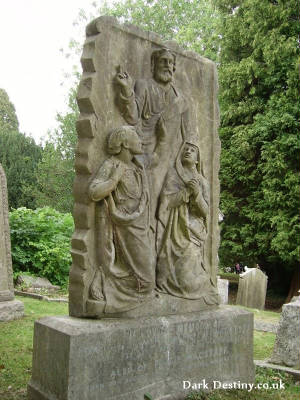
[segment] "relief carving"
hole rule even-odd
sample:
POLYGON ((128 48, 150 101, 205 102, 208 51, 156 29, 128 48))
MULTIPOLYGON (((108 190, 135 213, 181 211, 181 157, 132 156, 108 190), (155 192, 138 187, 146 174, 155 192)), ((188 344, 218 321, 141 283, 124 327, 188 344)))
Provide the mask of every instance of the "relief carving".
POLYGON ((143 165, 134 157, 142 152, 141 142, 133 127, 124 126, 114 130, 109 134, 107 142, 107 152, 112 156, 103 162, 91 183, 89 189, 89 194, 92 201, 99 202, 98 221, 97 250, 99 263, 90 290, 92 299, 103 301, 104 312, 111 313, 133 308, 151 294, 155 284, 155 274, 152 250, 150 245, 149 200, 148 180, 143 165))
POLYGON ((219 192, 217 173, 220 147, 217 134, 218 108, 216 97, 216 73, 214 64, 192 53, 185 52, 172 43, 169 48, 159 39, 108 20, 99 18, 87 31, 88 35, 83 55, 84 72, 79 89, 78 99, 80 111, 79 142, 76 161, 77 169, 75 184, 75 231, 72 250, 73 264, 70 275, 70 315, 91 317, 147 315, 147 306, 154 315, 200 310, 217 305, 219 301, 216 286, 218 232, 217 219, 219 192), (82 129, 83 125, 95 130, 88 136, 82 129), (110 52, 117 45, 118 51, 110 52), (91 125, 96 118, 98 125, 91 125), (84 86, 88 79, 90 87, 84 86))

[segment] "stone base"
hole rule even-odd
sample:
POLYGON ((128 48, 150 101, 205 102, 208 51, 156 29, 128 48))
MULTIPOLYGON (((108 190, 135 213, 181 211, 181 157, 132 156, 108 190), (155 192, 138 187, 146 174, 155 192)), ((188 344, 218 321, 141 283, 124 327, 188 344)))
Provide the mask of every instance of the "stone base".
POLYGON ((135 319, 120 319, 89 320, 63 316, 43 318, 35 323, 32 378, 28 386, 29 400, 142 400, 147 392, 156 400, 171 396, 178 398, 186 396, 190 391, 183 388, 183 381, 200 384, 205 378, 205 383, 211 386, 214 381, 251 383, 254 379, 253 348, 253 314, 243 310, 222 306, 216 310, 176 315, 135 319))
POLYGON ((24 316, 24 305, 21 301, 17 300, 10 300, 12 301, 8 301, 0 302, 0 322, 5 322, 13 320, 20 318, 24 316))

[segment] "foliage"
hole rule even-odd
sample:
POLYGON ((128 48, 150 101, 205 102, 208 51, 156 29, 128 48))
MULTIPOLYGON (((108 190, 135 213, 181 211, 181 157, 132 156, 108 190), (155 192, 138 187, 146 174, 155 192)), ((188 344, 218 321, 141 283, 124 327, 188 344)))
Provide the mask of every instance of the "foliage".
POLYGON ((42 150, 31 137, 28 137, 16 131, 0 132, 0 160, 6 174, 8 195, 8 201, 10 208, 16 208, 22 206, 34 208, 35 206, 34 198, 32 192, 28 189, 28 185, 34 186, 36 183, 35 173, 37 166, 37 164, 41 157, 42 150))
POLYGON ((155 32, 162 36, 166 40, 175 40, 183 46, 213 60, 217 59, 219 48, 219 40, 217 27, 219 22, 219 14, 212 0, 160 0, 159 2, 154 0, 126 0, 113 3, 112 6, 105 6, 100 9, 98 15, 104 14, 108 15, 112 15, 118 18, 123 22, 133 23, 143 29, 155 32))
POLYGON ((10 102, 9 98, 5 90, 0 88, 0 133, 6 132, 17 131, 18 131, 19 125, 14 105, 10 102))
POLYGON ((38 207, 49 206, 54 208, 62 212, 71 212, 73 207, 72 191, 74 176, 74 164, 75 150, 77 138, 76 131, 76 122, 78 115, 78 110, 76 102, 76 89, 72 89, 69 94, 69 111, 65 114, 58 114, 57 119, 59 126, 49 137, 44 148, 43 155, 37 167, 36 174, 36 178, 37 182, 36 186, 32 187, 32 192, 38 207))
POLYGON ((222 238, 220 250, 221 264, 226 265, 242 259, 249 265, 256 262, 272 273, 295 268, 299 257, 299 243, 298 239, 300 230, 298 194, 299 180, 299 142, 297 138, 299 119, 299 94, 297 86, 299 63, 298 37, 300 27, 298 21, 298 6, 296 0, 283 1, 257 0, 218 0, 217 4, 222 14, 222 20, 220 64, 220 97, 222 116, 220 133, 222 142, 221 177, 221 207, 225 217, 222 226, 222 238))
POLYGON ((23 208, 13 210, 10 214, 11 243, 12 251, 13 268, 15 272, 22 271, 27 271, 34 275, 41 276, 48 278, 53 284, 66 285, 71 262, 70 249, 70 241, 73 230, 73 220, 71 214, 63 214, 48 207, 34 210, 23 208))
POLYGON ((8 198, 9 206, 13 208, 24 206, 34 208, 35 204, 31 191, 28 190, 28 185, 35 186, 36 182, 35 177, 35 172, 37 164, 41 156, 42 150, 31 137, 26 136, 18 131, 18 122, 14 107, 4 90, 0 88, 0 161, 5 171, 7 180, 8 198))

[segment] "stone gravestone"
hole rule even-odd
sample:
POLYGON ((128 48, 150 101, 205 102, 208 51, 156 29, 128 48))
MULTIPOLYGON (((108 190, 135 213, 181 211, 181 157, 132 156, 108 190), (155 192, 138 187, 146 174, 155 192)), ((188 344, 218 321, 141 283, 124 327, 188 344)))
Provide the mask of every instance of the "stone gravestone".
POLYGON ((293 367, 299 369, 300 365, 300 299, 299 297, 294 301, 283 305, 281 317, 279 322, 279 326, 277 332, 273 353, 271 358, 271 362, 277 364, 285 365, 289 367, 293 367))
POLYGON ((10 233, 8 215, 8 209, 7 192, 6 179, 4 171, 0 163, 0 321, 7 321, 19 318, 24 315, 24 306, 22 302, 14 299, 13 275, 12 267, 11 254, 10 233))
POLYGON ((229 280, 225 279, 221 279, 220 277, 217 277, 217 283, 218 291, 220 298, 220 304, 228 304, 228 296, 229 280))
POLYGON ((267 289, 267 282, 268 278, 260 269, 254 268, 249 268, 245 273, 240 274, 239 278, 238 291, 237 295, 236 304, 252 308, 259 309, 263 310, 265 306, 266 293, 267 289))
POLYGON ((217 80, 215 64, 194 53, 185 51, 173 42, 163 42, 159 36, 130 25, 121 25, 112 17, 101 17, 88 25, 82 59, 83 73, 78 92, 80 115, 77 125, 78 141, 75 164, 76 174, 74 187, 75 205, 74 211, 75 231, 72 242, 73 264, 70 273, 69 308, 70 316, 45 318, 35 324, 32 378, 27 389, 30 399, 138 400, 148 393, 156 400, 169 395, 187 395, 182 381, 204 379, 211 388, 214 380, 252 382, 254 374, 252 348, 253 316, 246 311, 220 307, 216 281, 217 255, 219 240, 218 218, 219 186, 218 178, 220 143, 217 132, 218 126, 217 80))

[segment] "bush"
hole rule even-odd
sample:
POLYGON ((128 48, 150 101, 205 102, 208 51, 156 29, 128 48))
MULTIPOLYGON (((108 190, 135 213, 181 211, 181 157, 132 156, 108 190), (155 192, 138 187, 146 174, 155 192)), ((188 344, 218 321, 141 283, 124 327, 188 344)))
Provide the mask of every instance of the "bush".
POLYGON ((54 284, 65 286, 67 283, 69 270, 71 265, 70 244, 71 237, 74 227, 73 219, 71 213, 65 214, 61 213, 51 208, 46 207, 33 210, 23 207, 13 210, 10 214, 11 241, 13 268, 15 273, 20 272, 26 272, 47 278, 54 284))

